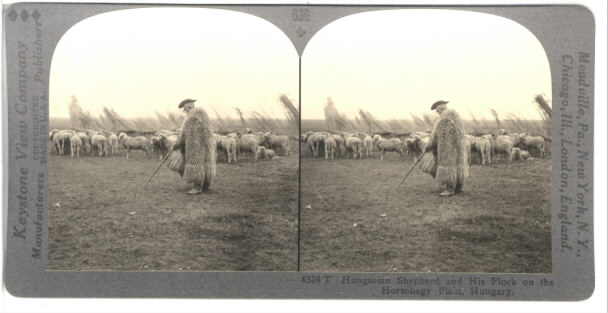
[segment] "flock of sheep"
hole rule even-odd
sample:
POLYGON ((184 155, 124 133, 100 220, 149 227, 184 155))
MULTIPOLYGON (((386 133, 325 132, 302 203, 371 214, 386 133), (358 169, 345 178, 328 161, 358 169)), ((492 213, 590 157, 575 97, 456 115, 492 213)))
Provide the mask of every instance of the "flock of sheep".
MULTIPOLYGON (((375 150, 379 152, 382 161, 386 152, 400 153, 401 158, 420 155, 430 140, 430 132, 419 132, 384 139, 380 134, 373 135, 362 133, 334 132, 307 132, 301 136, 301 141, 307 145, 311 156, 316 157, 325 157, 328 161, 338 157, 358 159, 372 157, 375 150)), ((129 137, 125 132, 117 133, 102 131, 80 131, 68 129, 60 130, 55 129, 50 132, 49 137, 57 154, 78 157, 83 153, 107 157, 110 154, 117 154, 119 145, 125 149, 127 160, 132 150, 142 150, 145 154, 156 153, 161 158, 171 151, 178 141, 180 130, 160 130, 148 138, 144 136, 129 137)), ((469 164, 473 154, 479 155, 479 164, 490 164, 502 155, 509 164, 512 160, 526 160, 534 156, 543 158, 545 154, 545 139, 540 136, 532 136, 525 134, 509 134, 501 129, 497 133, 478 136, 466 135, 466 143, 469 154, 469 164)), ((241 131, 214 135, 216 141, 218 154, 222 152, 226 163, 236 163, 239 157, 248 156, 254 160, 276 158, 279 152, 286 157, 290 155, 290 138, 286 135, 282 135, 271 132, 254 132, 248 128, 241 131)))
MULTIPOLYGON (((172 151, 179 138, 180 130, 159 130, 149 138, 142 136, 129 137, 124 131, 118 134, 105 131, 81 131, 68 129, 60 130, 54 129, 48 134, 57 155, 71 155, 71 157, 79 157, 83 153, 102 157, 118 153, 118 147, 122 146, 126 151, 127 160, 132 150, 142 150, 147 156, 150 152, 158 154, 161 159, 172 151)), ((289 157, 289 137, 285 135, 280 135, 269 132, 254 132, 249 129, 244 129, 243 131, 214 135, 216 141, 218 153, 223 153, 227 163, 236 163, 239 155, 250 155, 254 160, 261 159, 272 159, 277 157, 277 151, 289 157)))
MULTIPOLYGON (((327 160, 333 160, 336 156, 357 159, 367 158, 373 156, 374 149, 379 152, 382 161, 386 152, 394 152, 399 153, 402 159, 408 156, 419 156, 430 141, 430 132, 416 132, 406 135, 384 138, 378 134, 372 135, 364 133, 332 132, 307 132, 300 137, 301 141, 306 144, 312 157, 323 157, 327 160)), ((466 135, 465 145, 468 151, 469 164, 471 163, 473 154, 479 155, 479 164, 490 164, 499 157, 503 157, 509 163, 514 160, 527 160, 532 157, 531 152, 537 157, 543 158, 545 154, 545 139, 540 136, 531 136, 524 133, 518 134, 509 134, 504 130, 500 130, 495 134, 490 134, 479 136, 466 135)))

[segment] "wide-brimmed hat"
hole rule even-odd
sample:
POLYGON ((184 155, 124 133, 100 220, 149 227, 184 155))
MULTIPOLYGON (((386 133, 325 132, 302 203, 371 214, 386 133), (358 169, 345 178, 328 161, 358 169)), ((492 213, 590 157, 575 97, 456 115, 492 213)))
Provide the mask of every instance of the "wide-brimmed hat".
POLYGON ((179 104, 178 108, 182 108, 188 103, 192 103, 196 101, 197 100, 190 99, 186 99, 184 100, 179 104))
POLYGON ((435 110, 437 106, 444 104, 447 104, 448 102, 449 101, 445 101, 441 100, 436 102, 431 106, 431 110, 435 110))

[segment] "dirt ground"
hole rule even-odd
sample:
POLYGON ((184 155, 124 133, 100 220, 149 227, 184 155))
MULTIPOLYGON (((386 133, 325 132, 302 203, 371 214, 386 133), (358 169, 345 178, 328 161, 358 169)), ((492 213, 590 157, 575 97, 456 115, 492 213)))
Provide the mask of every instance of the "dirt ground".
POLYGON ((440 187, 429 175, 415 169, 399 189, 394 189, 404 174, 413 164, 413 160, 402 161, 397 153, 388 153, 383 162, 376 151, 375 159, 354 160, 338 159, 331 161, 309 158, 302 147, 301 176, 301 271, 396 272, 472 272, 539 273, 552 271, 551 252, 551 157, 513 163, 507 167, 504 163, 489 166, 471 165, 469 178, 462 193, 451 197, 439 197, 440 187))
POLYGON ((47 270, 116 270, 195 271, 293 271, 297 269, 298 154, 273 160, 258 161, 242 160, 235 165, 218 162, 217 175, 209 192, 197 195, 186 195, 188 187, 178 174, 163 167, 145 189, 141 187, 159 163, 158 156, 146 159, 143 152, 132 152, 129 161, 122 156, 72 158, 51 153, 50 164, 49 252, 47 270))
MULTIPOLYGON (((145 189, 141 187, 159 162, 157 157, 145 158, 142 152, 135 152, 128 161, 122 156, 72 158, 50 154, 49 252, 47 270, 237 271, 296 271, 298 262, 298 154, 267 161, 240 160, 237 165, 218 162, 217 176, 209 192, 194 196, 184 194, 189 188, 178 175, 163 167, 145 189)), ((341 159, 331 161, 310 158, 304 149, 301 164, 300 271, 394 272, 475 272, 536 273, 551 272, 551 230, 550 223, 551 158, 489 166, 471 165, 469 178, 462 193, 451 197, 439 197, 440 187, 427 175, 416 169, 399 189, 394 188, 414 160, 401 160, 397 154, 389 153, 382 162, 377 152, 374 158, 361 160, 341 159)))

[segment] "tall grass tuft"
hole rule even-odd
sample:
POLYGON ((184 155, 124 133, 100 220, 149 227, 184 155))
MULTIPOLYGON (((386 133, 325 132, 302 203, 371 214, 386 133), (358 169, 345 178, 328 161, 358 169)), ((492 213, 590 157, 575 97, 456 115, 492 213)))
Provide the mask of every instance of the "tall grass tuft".
POLYGON ((297 138, 299 131, 299 124, 300 116, 298 108, 294 104, 292 100, 288 98, 284 93, 279 96, 279 101, 282 103, 286 118, 286 123, 285 128, 288 135, 293 138, 297 138))
POLYGON ((79 129, 96 129, 101 127, 98 123, 89 113, 82 110, 76 97, 72 95, 71 100, 68 108, 69 110, 70 120, 72 128, 79 129))
POLYGON ((496 124, 496 129, 501 129, 502 127, 500 119, 497 113, 494 109, 490 109, 490 111, 492 114, 495 120, 496 124))
POLYGON ((540 95, 536 95, 534 99, 538 106, 540 112, 543 119, 544 128, 544 132, 545 138, 551 138, 552 122, 552 108, 550 104, 548 99, 545 99, 545 96, 538 94, 540 95))
MULTIPOLYGON (((325 116, 325 123, 328 131, 345 131, 375 133, 386 135, 401 136, 409 134, 415 131, 431 131, 439 115, 428 113, 418 115, 411 113, 411 119, 394 120, 378 120, 369 112, 362 109, 358 109, 357 113, 352 119, 347 119, 344 114, 338 111, 330 97, 324 108, 325 116)), ((470 119, 463 120, 466 132, 473 135, 478 136, 488 134, 496 134, 500 129, 504 129, 509 133, 525 133, 536 136, 540 135, 550 140, 551 136, 551 124, 550 115, 551 109, 546 104, 549 102, 542 97, 539 106, 542 106, 546 114, 542 115, 542 119, 532 119, 508 113, 502 119, 494 109, 489 109, 493 116, 493 120, 478 118, 469 110, 470 119)), ((306 125, 302 125, 303 129, 307 129, 310 124, 306 125)))
POLYGON ((129 122, 123 118, 116 112, 112 108, 103 107, 103 117, 105 117, 105 121, 110 124, 105 126, 104 128, 114 131, 121 130, 134 130, 138 128, 136 127, 129 122))
POLYGON ((244 117, 242 112, 239 108, 235 107, 235 111, 241 122, 241 128, 243 128, 243 129, 247 127, 247 123, 244 117))
POLYGON ((327 99, 327 103, 324 108, 324 112, 325 116, 327 130, 332 130, 343 131, 348 130, 353 128, 351 124, 347 119, 346 116, 338 111, 332 99, 329 96, 327 99))

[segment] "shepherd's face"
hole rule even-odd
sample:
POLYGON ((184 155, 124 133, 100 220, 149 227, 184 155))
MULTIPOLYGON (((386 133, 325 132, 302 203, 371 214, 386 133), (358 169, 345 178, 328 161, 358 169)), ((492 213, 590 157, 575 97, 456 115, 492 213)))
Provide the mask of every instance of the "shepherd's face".
POLYGON ((441 113, 447 109, 447 105, 446 104, 442 104, 436 107, 436 111, 440 116, 441 114, 441 113))
POLYGON ((186 113, 190 111, 193 107, 194 109, 194 104, 193 102, 189 102, 184 105, 183 109, 186 113))

